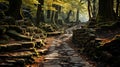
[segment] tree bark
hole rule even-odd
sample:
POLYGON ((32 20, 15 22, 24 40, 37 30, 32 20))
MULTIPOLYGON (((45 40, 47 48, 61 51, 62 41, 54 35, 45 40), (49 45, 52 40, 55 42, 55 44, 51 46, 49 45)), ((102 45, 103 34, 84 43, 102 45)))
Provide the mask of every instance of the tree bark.
POLYGON ((39 3, 41 4, 38 5, 36 17, 36 25, 39 25, 40 22, 44 22, 44 10, 43 12, 42 7, 44 4, 44 0, 39 0, 39 3))
POLYGON ((77 9, 76 20, 77 24, 79 21, 79 9, 77 9))
POLYGON ((62 7, 54 4, 53 7, 55 7, 57 11, 55 13, 55 23, 58 23, 58 18, 61 8, 62 7))
POLYGON ((117 5, 116 6, 116 15, 118 18, 119 13, 118 15, 119 11, 119 0, 116 0, 117 5))
POLYGON ((88 8, 89 20, 91 19, 91 8, 90 10, 91 6, 90 0, 88 0, 88 8))
POLYGON ((93 9, 92 13, 94 20, 96 17, 96 12, 97 14, 96 9, 96 0, 93 0, 93 9))
POLYGON ((111 21, 115 20, 115 16, 116 18, 115 13, 113 9, 113 0, 99 0, 99 9, 97 19, 97 21, 111 21))
POLYGON ((21 10, 22 0, 8 0, 9 2, 9 8, 7 14, 12 17, 16 19, 17 20, 22 19, 23 18, 21 14, 21 10))
POLYGON ((68 13, 67 18, 66 17, 65 22, 70 22, 69 17, 70 19, 70 13, 71 15, 72 11, 71 9, 68 13))
POLYGON ((56 25, 55 20, 55 11, 52 11, 51 22, 55 25, 56 25))
POLYGON ((51 12, 50 10, 47 10, 47 17, 49 20, 51 12))

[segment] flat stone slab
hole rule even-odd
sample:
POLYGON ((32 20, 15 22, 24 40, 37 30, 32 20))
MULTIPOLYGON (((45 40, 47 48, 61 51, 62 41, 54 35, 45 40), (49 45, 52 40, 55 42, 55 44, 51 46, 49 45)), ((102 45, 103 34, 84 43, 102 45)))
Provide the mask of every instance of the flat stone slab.
POLYGON ((59 54, 57 53, 51 53, 47 55, 46 54, 45 58, 54 58, 59 56, 59 54))
POLYGON ((75 54, 75 51, 68 51, 67 54, 69 56, 71 56, 75 54))
POLYGON ((78 56, 71 56, 70 58, 70 62, 74 63, 78 63, 82 61, 82 58, 78 56))
POLYGON ((59 62, 60 59, 45 59, 45 62, 42 64, 47 65, 53 65, 60 64, 60 60, 59 62))
POLYGON ((45 65, 42 67, 62 67, 59 65, 45 65))
POLYGON ((45 58, 45 60, 53 60, 58 59, 60 58, 45 58))
POLYGON ((49 47, 49 51, 54 51, 56 46, 57 45, 52 45, 49 47))

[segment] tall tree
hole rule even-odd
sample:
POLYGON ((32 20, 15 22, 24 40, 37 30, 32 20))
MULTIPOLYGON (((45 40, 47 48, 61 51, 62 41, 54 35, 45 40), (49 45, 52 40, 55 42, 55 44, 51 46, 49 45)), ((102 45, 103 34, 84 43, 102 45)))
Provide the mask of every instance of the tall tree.
POLYGON ((93 0, 93 8, 92 13, 94 20, 96 17, 96 12, 97 14, 96 7, 96 0, 93 0))
POLYGON ((116 0, 116 4, 117 2, 116 7, 116 16, 118 16, 119 10, 119 6, 120 0, 116 0))
POLYGON ((11 16, 17 20, 22 19, 21 10, 22 0, 8 0, 9 4, 9 8, 7 13, 8 13, 9 16, 11 16))
POLYGON ((88 1, 88 8, 89 20, 91 19, 91 4, 90 0, 86 0, 88 1))
POLYGON ((79 22, 79 9, 77 9, 77 11, 76 15, 77 13, 76 18, 76 22, 79 22))
POLYGON ((55 13, 55 22, 58 23, 58 17, 60 13, 61 9, 61 6, 57 5, 55 5, 55 7, 57 11, 55 13))
POLYGON ((115 16, 116 18, 115 13, 113 9, 113 0, 99 0, 99 9, 97 19, 99 21, 110 21, 115 20, 115 16))
POLYGON ((36 25, 39 25, 40 22, 44 22, 44 10, 43 12, 42 7, 44 4, 44 0, 38 0, 40 4, 38 4, 37 12, 36 17, 36 25))
POLYGON ((47 10, 47 18, 49 19, 51 15, 51 11, 49 10, 47 10))
MULTIPOLYGON (((78 6, 76 16, 76 22, 79 23, 79 16, 80 10, 78 6)), ((80 2, 83 0, 80 0, 79 3, 80 5, 80 2)))
POLYGON ((72 12, 72 10, 70 10, 67 15, 67 19, 66 17, 65 22, 70 22, 70 20, 69 19, 72 12))

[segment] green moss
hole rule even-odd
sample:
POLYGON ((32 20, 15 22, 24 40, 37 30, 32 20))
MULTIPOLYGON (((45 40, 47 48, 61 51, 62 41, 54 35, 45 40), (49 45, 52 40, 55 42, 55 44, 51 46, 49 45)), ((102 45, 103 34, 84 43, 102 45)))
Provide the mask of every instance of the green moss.
POLYGON ((35 47, 34 50, 34 51, 37 57, 39 57, 40 56, 35 47))

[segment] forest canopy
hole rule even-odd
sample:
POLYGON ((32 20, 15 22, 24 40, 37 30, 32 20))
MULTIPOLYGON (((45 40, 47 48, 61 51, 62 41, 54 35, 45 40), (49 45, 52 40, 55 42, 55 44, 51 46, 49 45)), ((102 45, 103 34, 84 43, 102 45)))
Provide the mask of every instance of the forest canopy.
MULTIPOLYGON (((8 6, 9 8, 7 9, 8 10, 8 12, 11 12, 11 13, 7 13, 9 15, 9 14, 17 19, 21 19, 25 17, 24 15, 20 17, 20 15, 22 15, 23 13, 25 13, 25 10, 27 12, 26 9, 29 9, 30 15, 32 16, 32 18, 37 18, 37 19, 34 19, 36 22, 40 22, 43 21, 43 22, 54 22, 54 23, 57 23, 58 22, 58 20, 62 20, 62 22, 67 22, 68 21, 68 22, 79 22, 80 21, 84 22, 84 21, 90 20, 91 18, 97 19, 97 21, 101 21, 102 18, 104 22, 105 20, 110 20, 111 18, 112 20, 117 19, 117 16, 120 16, 120 10, 119 7, 120 5, 119 5, 119 0, 102 1, 102 0, 16 0, 16 1, 13 0, 0 0, 1 4, 2 2, 5 2, 5 3, 9 4, 9 6, 8 6), (12 14, 12 12, 14 12, 15 11, 15 9, 20 9, 18 10, 18 13, 20 13, 20 14, 18 14, 19 16, 14 16, 14 14, 12 14), (10 5, 10 4, 15 4, 13 5, 14 8, 12 8, 10 6, 12 6, 12 5, 10 5), (39 19, 41 18, 43 18, 43 19, 41 19, 41 21, 40 20, 37 20, 38 18, 39 17, 39 19), (111 13, 110 14, 108 10, 110 10, 111 13), (106 3, 109 3, 108 5, 106 5, 106 3), (17 7, 14 7, 14 5, 16 5, 17 7), (54 19, 58 19, 54 21, 54 19), (105 7, 105 6, 108 6, 108 7, 105 7), (17 5, 18 3, 19 5, 17 5), (103 11, 105 11, 104 13, 103 11), (38 14, 40 15, 38 16, 38 14), (114 16, 112 16, 113 14, 114 16), (39 16, 41 16, 40 18, 39 16), (44 19, 46 19, 45 21, 44 19), (12 2, 15 2, 15 3, 12 2), (111 15, 111 16, 108 16, 111 15), (108 9, 108 8, 110 8, 108 9), (13 10, 11 11, 11 10, 13 10), (42 13, 40 14, 40 13, 42 13), (103 15, 103 14, 105 14, 103 15), (48 17, 48 16, 50 16, 48 17), (110 18, 110 17, 112 17, 110 18), (114 17, 116 17, 114 18, 114 17), (105 18, 107 18, 105 19, 105 18), (16 4, 15 3, 16 3, 16 4), (104 7, 104 8, 103 8, 104 7), (108 14, 109 13, 109 14, 108 14), (106 15, 105 15, 106 14, 106 15), (23 17, 24 16, 24 17, 23 17), (57 16, 57 17, 56 17, 57 16), (104 18, 104 19, 103 18, 104 18)), ((17 14, 16 14, 17 15, 17 14)))

